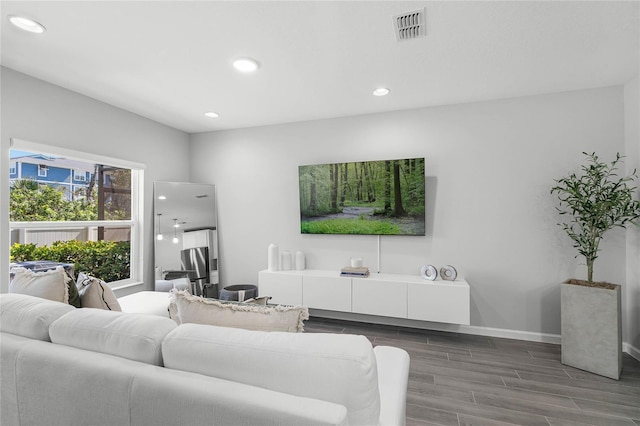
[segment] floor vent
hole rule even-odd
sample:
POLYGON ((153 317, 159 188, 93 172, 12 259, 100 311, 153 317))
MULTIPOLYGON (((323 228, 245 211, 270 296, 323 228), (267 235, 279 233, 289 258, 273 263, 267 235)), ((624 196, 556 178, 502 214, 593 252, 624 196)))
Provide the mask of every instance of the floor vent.
POLYGON ((396 33, 396 39, 399 41, 408 40, 426 36, 426 29, 425 8, 393 17, 396 33))

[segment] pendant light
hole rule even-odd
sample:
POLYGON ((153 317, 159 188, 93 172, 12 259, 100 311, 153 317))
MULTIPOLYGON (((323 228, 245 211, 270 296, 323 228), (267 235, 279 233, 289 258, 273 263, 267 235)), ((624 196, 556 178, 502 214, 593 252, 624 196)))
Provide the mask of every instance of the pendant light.
POLYGON ((177 229, 179 226, 177 222, 177 219, 174 218, 173 220, 174 222, 174 236, 172 240, 173 243, 176 244, 180 241, 179 240, 177 236, 177 229))
POLYGON ((160 221, 162 214, 158 213, 157 215, 158 217, 157 221, 158 225, 158 229, 156 237, 158 241, 162 241, 163 240, 163 236, 160 230, 161 228, 160 221))

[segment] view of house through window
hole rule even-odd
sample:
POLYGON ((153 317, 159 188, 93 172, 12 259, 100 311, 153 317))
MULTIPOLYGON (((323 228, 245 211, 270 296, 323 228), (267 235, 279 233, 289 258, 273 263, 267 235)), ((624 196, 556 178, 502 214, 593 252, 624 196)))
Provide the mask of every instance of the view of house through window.
POLYGON ((45 261, 73 264, 75 273, 85 272, 108 282, 126 280, 132 277, 131 263, 132 255, 131 245, 134 227, 133 196, 132 174, 135 170, 39 153, 12 149, 10 154, 12 167, 10 171, 10 220, 11 238, 10 261, 16 265, 22 262, 45 261))

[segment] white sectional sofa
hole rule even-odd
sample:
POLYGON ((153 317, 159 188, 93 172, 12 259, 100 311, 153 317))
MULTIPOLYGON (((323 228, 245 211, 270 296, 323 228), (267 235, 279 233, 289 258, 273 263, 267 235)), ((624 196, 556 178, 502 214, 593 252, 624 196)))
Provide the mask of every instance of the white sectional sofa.
POLYGON ((332 334, 265 332, 196 324, 178 324, 163 316, 116 312, 87 308, 78 309, 61 303, 19 294, 0 294, 1 393, 0 422, 3 426, 20 425, 154 425, 394 425, 404 425, 409 358, 405 351, 389 347, 375 347, 363 336, 332 334))

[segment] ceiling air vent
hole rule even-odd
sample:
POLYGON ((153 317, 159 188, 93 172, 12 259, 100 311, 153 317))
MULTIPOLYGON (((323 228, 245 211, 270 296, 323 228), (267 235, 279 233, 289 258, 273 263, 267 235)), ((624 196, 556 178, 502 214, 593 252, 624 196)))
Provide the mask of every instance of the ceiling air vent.
POLYGON ((396 33, 396 37, 398 41, 413 39, 426 36, 426 31, 425 8, 400 15, 394 17, 394 24, 396 33))

